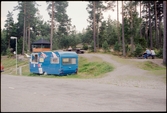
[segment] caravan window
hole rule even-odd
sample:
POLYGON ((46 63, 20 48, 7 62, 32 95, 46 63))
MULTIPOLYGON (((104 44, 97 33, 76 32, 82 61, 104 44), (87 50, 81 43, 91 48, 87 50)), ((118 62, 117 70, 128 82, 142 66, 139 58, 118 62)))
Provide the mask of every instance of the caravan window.
POLYGON ((31 61, 33 63, 38 63, 38 54, 32 54, 31 61))
POLYGON ((63 65, 68 64, 76 64, 76 58, 62 58, 62 61, 63 65))
POLYGON ((51 57, 51 63, 56 64, 60 63, 59 62, 59 58, 57 58, 51 57))

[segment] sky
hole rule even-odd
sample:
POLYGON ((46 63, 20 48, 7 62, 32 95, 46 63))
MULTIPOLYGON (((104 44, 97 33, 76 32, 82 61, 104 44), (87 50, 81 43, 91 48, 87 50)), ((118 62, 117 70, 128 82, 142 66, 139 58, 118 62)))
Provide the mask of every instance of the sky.
MULTIPOLYGON (((82 32, 82 30, 87 28, 88 24, 87 20, 89 15, 86 9, 88 2, 84 1, 67 1, 69 2, 68 6, 66 10, 68 15, 70 19, 71 17, 71 24, 76 26, 76 30, 79 32, 82 32)), ((5 24, 5 21, 7 18, 8 11, 13 11, 13 12, 13 16, 14 22, 17 22, 17 19, 19 11, 14 11, 13 10, 15 6, 19 5, 18 4, 18 1, 1 1, 1 29, 3 29, 5 24)), ((36 1, 37 4, 42 5, 38 7, 39 11, 40 11, 40 15, 42 16, 44 21, 48 21, 49 20, 49 16, 47 10, 46 11, 47 5, 45 1, 36 1)), ((117 7, 115 7, 115 11, 114 12, 112 11, 111 10, 104 13, 103 12, 104 20, 107 20, 110 14, 111 19, 113 20, 117 20, 117 13, 116 11, 117 7)), ((120 22, 122 21, 121 10, 119 10, 119 14, 120 14, 119 18, 120 22)), ((119 1, 120 3, 119 8, 121 8, 121 1, 119 1)))

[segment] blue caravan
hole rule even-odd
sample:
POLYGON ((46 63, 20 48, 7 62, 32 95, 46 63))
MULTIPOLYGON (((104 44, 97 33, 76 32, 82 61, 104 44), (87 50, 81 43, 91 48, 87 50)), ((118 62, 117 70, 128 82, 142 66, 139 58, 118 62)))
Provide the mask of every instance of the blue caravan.
POLYGON ((46 52, 42 52, 32 53, 30 59, 29 65, 30 71, 31 73, 42 74, 47 74, 60 75, 64 75, 77 73, 78 69, 78 56, 76 52, 71 52, 65 51, 67 52, 61 51, 62 52, 55 51, 57 52, 48 51, 44 51, 46 52))

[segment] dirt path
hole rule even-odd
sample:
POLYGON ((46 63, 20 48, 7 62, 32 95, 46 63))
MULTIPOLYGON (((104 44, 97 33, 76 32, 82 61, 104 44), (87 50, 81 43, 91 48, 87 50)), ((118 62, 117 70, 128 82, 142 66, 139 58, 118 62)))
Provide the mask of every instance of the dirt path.
POLYGON ((90 59, 94 59, 92 58, 97 57, 103 60, 104 61, 111 63, 115 68, 114 71, 107 73, 105 77, 93 79, 89 79, 89 81, 94 82, 104 83, 111 84, 119 86, 128 87, 132 87, 149 88, 166 89, 166 77, 165 79, 166 74, 164 75, 156 75, 149 73, 149 71, 141 69, 133 64, 133 63, 138 62, 151 61, 161 66, 163 66, 162 63, 162 59, 124 59, 116 57, 116 56, 104 54, 92 54, 84 53, 86 54, 81 54, 79 55, 90 59))

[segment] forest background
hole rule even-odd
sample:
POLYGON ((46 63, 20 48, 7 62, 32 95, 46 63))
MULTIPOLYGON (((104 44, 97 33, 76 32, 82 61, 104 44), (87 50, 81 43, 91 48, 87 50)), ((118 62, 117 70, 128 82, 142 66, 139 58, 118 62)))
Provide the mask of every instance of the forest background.
POLYGON ((46 23, 41 18, 38 9, 38 4, 34 1, 28 2, 24 2, 18 1, 18 5, 12 10, 19 10, 18 18, 18 22, 14 22, 12 12, 8 12, 7 17, 5 21, 4 29, 1 29, 1 55, 10 55, 15 49, 16 45, 15 40, 11 40, 10 37, 13 36, 17 37, 18 44, 17 49, 19 54, 30 53, 32 48, 31 47, 31 43, 42 38, 49 40, 51 44, 50 49, 53 50, 68 48, 70 46, 75 49, 78 44, 83 44, 83 49, 88 50, 92 52, 97 52, 101 50, 108 52, 112 50, 116 53, 125 57, 133 57, 140 56, 146 48, 152 48, 156 51, 157 57, 162 58, 164 63, 166 64, 166 20, 167 10, 166 6, 167 2, 165 1, 122 1, 121 12, 121 16, 120 18, 119 11, 119 6, 118 1, 89 1, 87 6, 85 10, 87 10, 88 14, 87 20, 89 24, 86 29, 83 29, 82 32, 77 33, 75 26, 71 24, 71 19, 68 15, 66 10, 68 6, 68 1, 52 1, 46 2, 48 14, 50 18, 46 23), (112 21, 110 17, 106 20, 103 20, 103 13, 108 10, 113 10, 114 7, 117 7, 117 20, 112 21), (136 7, 140 7, 140 11, 138 12, 136 7), (118 21, 121 17, 123 22, 118 21))

